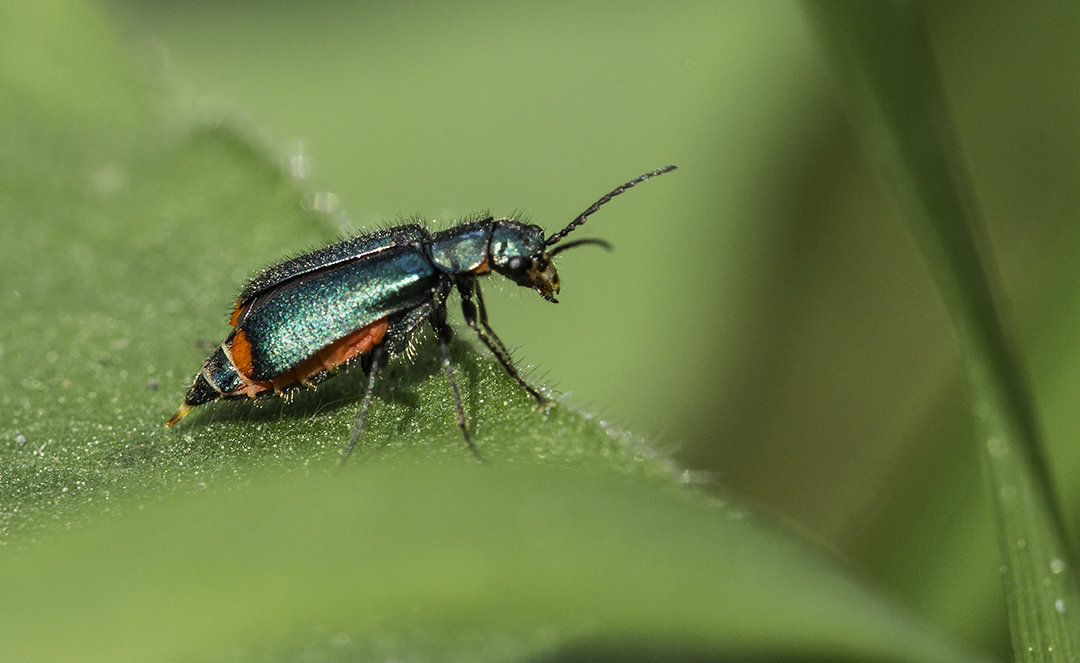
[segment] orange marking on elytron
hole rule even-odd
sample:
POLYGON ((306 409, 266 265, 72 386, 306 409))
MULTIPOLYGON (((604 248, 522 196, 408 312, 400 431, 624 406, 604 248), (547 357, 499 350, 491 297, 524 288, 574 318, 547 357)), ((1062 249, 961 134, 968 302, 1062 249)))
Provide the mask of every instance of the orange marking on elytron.
POLYGON ((295 383, 304 383, 314 376, 324 371, 332 370, 369 351, 382 341, 388 329, 388 318, 383 318, 344 337, 326 346, 288 372, 272 380, 273 389, 279 390, 295 383))
POLYGON ((254 369, 253 365, 252 350, 251 344, 243 330, 237 330, 229 347, 229 351, 233 363, 241 376, 246 377, 251 375, 254 369))
POLYGON ((238 301, 234 307, 234 309, 230 319, 230 325, 236 327, 239 318, 246 308, 241 301, 238 301))
POLYGON ((245 395, 252 398, 265 391, 276 389, 276 384, 271 381, 264 381, 254 380, 250 376, 254 369, 253 365, 252 348, 250 341, 243 330, 237 330, 230 344, 226 349, 227 354, 243 384, 242 386, 226 394, 228 396, 245 395))

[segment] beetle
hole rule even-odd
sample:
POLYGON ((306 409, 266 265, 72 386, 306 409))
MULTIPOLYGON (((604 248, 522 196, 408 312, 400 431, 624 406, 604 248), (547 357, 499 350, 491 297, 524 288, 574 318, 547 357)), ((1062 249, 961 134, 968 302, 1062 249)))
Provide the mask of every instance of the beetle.
POLYGON ((471 436, 450 356, 451 328, 447 322, 446 301, 456 288, 465 321, 511 376, 543 409, 550 405, 549 399, 525 380, 514 366, 509 352, 489 324, 478 278, 494 272, 535 291, 554 304, 561 285, 552 260, 565 249, 590 244, 611 248, 605 240, 588 238, 558 244, 571 232, 614 197, 644 181, 675 169, 674 164, 640 175, 602 196, 561 230, 545 238, 542 228, 515 219, 486 216, 435 233, 416 223, 400 225, 341 241, 271 266, 252 278, 237 297, 229 322, 233 329, 204 362, 181 404, 165 425, 173 426, 196 406, 217 400, 278 394, 321 382, 358 359, 367 378, 359 414, 341 458, 346 459, 361 435, 380 369, 387 357, 407 351, 415 333, 427 322, 433 330, 442 354, 442 366, 451 384, 458 425, 471 452, 480 458, 471 436))

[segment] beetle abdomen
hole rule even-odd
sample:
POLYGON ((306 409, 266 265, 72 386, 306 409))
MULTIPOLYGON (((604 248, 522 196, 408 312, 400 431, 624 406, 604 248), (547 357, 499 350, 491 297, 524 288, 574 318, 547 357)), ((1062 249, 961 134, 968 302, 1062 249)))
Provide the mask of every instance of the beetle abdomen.
POLYGON ((251 346, 241 331, 231 334, 205 362, 185 397, 184 402, 166 424, 171 426, 185 416, 193 407, 215 400, 247 396, 253 398, 265 392, 277 393, 297 385, 310 385, 325 379, 335 369, 368 352, 383 341, 389 326, 389 317, 384 317, 320 349, 292 369, 268 381, 251 379, 251 346))

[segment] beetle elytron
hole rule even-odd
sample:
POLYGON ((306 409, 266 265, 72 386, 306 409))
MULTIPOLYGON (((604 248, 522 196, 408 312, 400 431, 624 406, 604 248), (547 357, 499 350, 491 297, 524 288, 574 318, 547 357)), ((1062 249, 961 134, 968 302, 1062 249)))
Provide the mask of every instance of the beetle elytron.
POLYGON ((406 350, 415 332, 426 322, 433 328, 442 354, 442 364, 452 387, 458 424, 471 451, 476 455, 450 358, 451 327, 447 324, 446 301, 453 289, 458 290, 464 319, 512 377, 544 408, 550 401, 521 377, 505 347, 490 326, 477 278, 493 271, 537 292, 553 304, 561 284, 552 261, 563 250, 589 243, 611 248, 605 240, 588 238, 555 245, 613 197, 646 180, 677 168, 671 165, 634 178, 600 198, 563 229, 544 239, 543 229, 511 219, 482 218, 434 233, 417 224, 402 225, 349 239, 282 262, 255 276, 239 294, 230 319, 233 330, 205 361, 180 406, 166 424, 172 426, 196 406, 219 399, 255 397, 319 383, 334 374, 337 369, 359 358, 368 380, 359 413, 342 458, 348 457, 362 430, 380 368, 386 357, 406 350))

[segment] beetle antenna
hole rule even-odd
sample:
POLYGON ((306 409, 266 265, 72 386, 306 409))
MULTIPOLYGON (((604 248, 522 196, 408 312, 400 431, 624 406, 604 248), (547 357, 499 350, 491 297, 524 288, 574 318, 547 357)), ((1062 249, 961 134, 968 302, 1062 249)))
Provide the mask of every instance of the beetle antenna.
POLYGON ((558 242, 577 227, 584 223, 586 219, 614 197, 642 182, 651 178, 676 169, 674 164, 643 174, 625 183, 603 196, 578 216, 566 227, 562 230, 553 234, 545 240, 545 246, 550 246, 558 242))
POLYGON ((549 257, 553 257, 557 254, 567 249, 586 244, 593 244, 601 246, 608 250, 613 248, 611 244, 605 240, 594 238, 587 238, 583 239, 571 241, 554 248, 548 254, 549 257))

